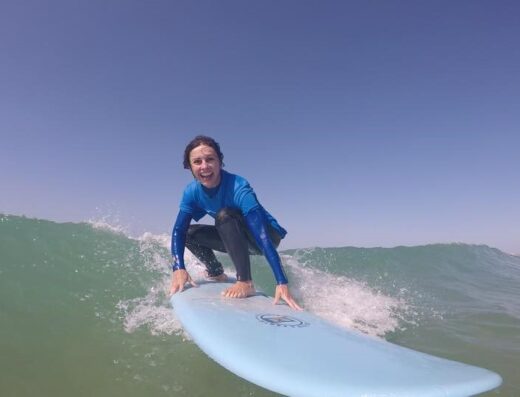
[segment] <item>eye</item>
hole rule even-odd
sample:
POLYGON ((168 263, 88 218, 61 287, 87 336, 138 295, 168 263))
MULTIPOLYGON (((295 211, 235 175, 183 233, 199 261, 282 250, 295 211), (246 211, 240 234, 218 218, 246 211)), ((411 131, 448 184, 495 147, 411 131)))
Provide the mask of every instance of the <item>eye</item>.
POLYGON ((202 160, 200 159, 194 159, 193 161, 192 159, 192 164, 197 165, 201 164, 202 162, 202 160))

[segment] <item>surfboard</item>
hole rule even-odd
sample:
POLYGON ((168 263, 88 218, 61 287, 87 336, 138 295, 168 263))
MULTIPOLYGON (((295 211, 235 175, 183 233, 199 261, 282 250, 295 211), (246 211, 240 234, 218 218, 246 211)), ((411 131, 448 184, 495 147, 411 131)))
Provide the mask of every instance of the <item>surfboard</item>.
POLYGON ((233 373, 259 386, 284 395, 296 397, 419 397, 468 397, 497 387, 503 382, 499 375, 485 369, 433 356, 333 325, 311 313, 295 311, 284 305, 273 305, 273 299, 260 293, 246 299, 234 299, 221 297, 221 291, 229 287, 229 283, 201 282, 197 288, 191 288, 172 296, 171 301, 175 314, 193 340, 208 356, 233 373))

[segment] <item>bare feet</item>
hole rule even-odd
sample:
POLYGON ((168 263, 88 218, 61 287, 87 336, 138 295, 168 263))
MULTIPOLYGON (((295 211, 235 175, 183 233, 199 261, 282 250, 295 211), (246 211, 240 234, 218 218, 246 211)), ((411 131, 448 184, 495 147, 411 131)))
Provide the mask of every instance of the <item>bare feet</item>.
POLYGON ((255 295, 256 292, 252 281, 237 281, 234 285, 228 288, 222 292, 222 296, 230 298, 245 298, 249 296, 255 295))
POLYGON ((228 276, 224 273, 221 274, 217 276, 210 276, 206 273, 207 280, 208 279, 212 281, 221 282, 225 282, 228 280, 228 276))

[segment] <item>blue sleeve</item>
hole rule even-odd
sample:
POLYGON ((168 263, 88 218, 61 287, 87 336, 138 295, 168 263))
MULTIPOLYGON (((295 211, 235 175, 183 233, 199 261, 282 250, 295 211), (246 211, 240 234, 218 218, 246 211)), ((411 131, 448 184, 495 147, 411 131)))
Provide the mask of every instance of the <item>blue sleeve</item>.
POLYGON ((206 213, 200 206, 197 191, 197 187, 196 183, 191 183, 184 190, 180 204, 180 211, 188 214, 196 221, 200 220, 206 213))
POLYGON ((247 215, 250 211, 260 207, 258 200, 254 191, 247 181, 244 178, 236 176, 236 180, 234 188, 234 202, 241 210, 244 215, 247 215))
POLYGON ((172 270, 185 269, 184 259, 184 255, 186 236, 192 217, 191 215, 181 210, 180 210, 177 216, 175 224, 172 231, 171 248, 173 259, 172 270))
POLYGON ((277 282, 277 284, 287 284, 288 280, 283 269, 280 258, 268 235, 266 224, 262 211, 258 208, 249 211, 245 216, 246 221, 255 239, 258 246, 262 251, 272 269, 277 282))

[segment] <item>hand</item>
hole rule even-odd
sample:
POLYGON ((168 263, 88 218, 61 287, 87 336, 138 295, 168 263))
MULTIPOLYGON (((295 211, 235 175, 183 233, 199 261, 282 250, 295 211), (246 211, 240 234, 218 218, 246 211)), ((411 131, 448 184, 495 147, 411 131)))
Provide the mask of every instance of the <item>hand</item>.
POLYGON ((291 295, 287 284, 281 284, 276 286, 274 302, 272 303, 277 304, 278 304, 279 300, 281 299, 287 303, 292 309, 299 310, 299 311, 303 310, 296 302, 291 295))
POLYGON ((197 287, 197 285, 191 278, 191 277, 185 269, 178 269, 173 272, 172 275, 170 291, 170 296, 178 292, 182 292, 184 289, 186 283, 190 283, 193 287, 197 287))

